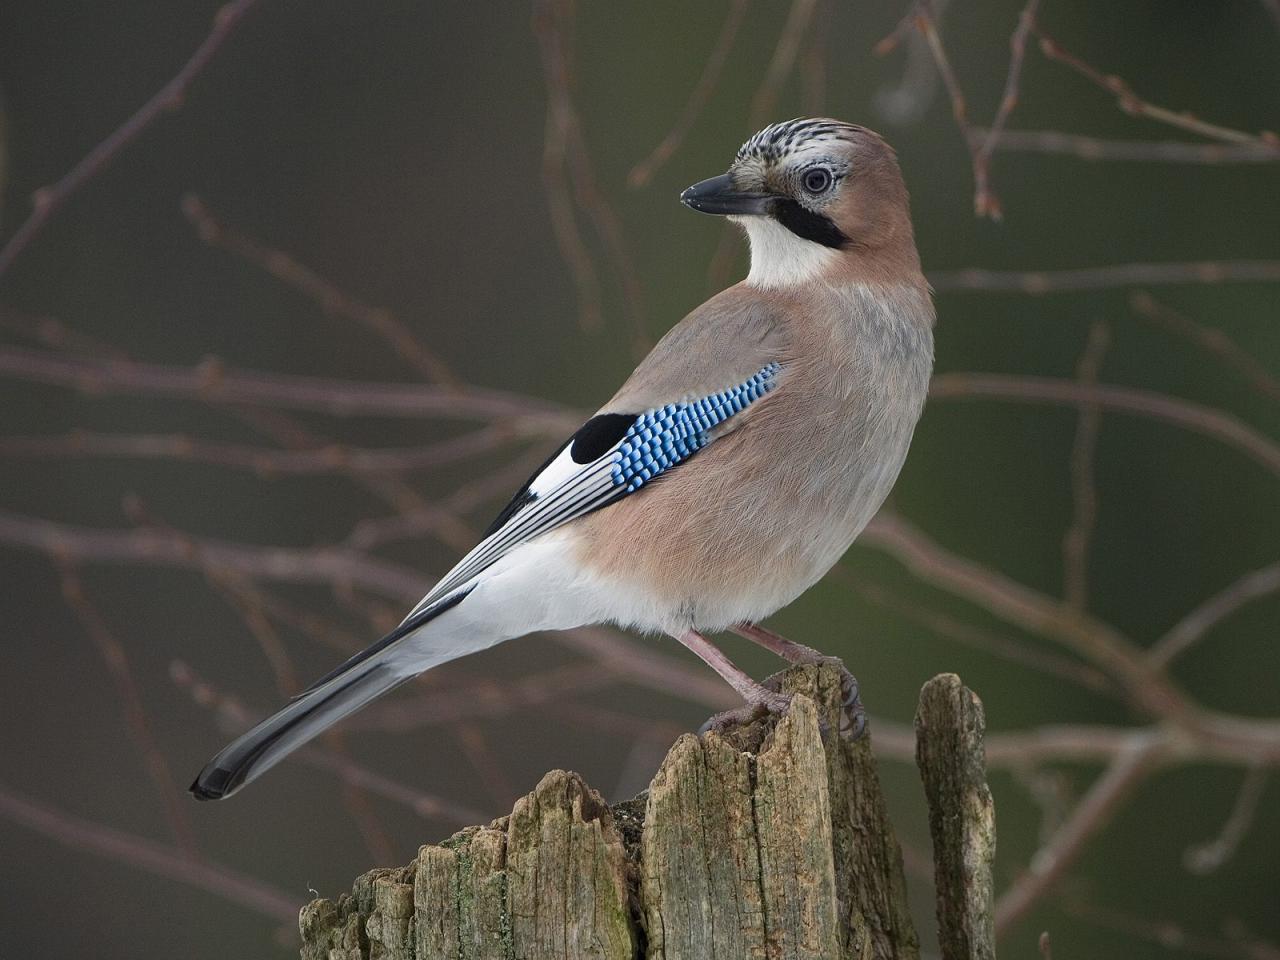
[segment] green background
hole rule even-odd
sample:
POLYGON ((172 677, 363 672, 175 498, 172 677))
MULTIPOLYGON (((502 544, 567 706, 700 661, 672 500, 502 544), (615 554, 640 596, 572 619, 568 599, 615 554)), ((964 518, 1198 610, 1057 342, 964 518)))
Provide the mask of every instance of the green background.
MULTIPOLYGON (((140 359, 189 366, 212 354, 237 367, 362 380, 412 380, 381 342, 198 238, 179 210, 182 195, 195 191, 231 223, 294 255, 355 297, 393 309, 467 381, 594 409, 636 362, 619 278, 588 223, 583 228, 601 271, 605 327, 581 331, 574 285, 554 242, 541 173, 547 95, 526 5, 267 0, 218 55, 177 114, 162 121, 70 202, 0 282, 4 309, 59 319, 140 359)), ((878 97, 902 79, 903 54, 872 55, 904 5, 821 1, 814 30, 827 61, 822 111, 880 129, 899 149, 925 268, 1051 269, 1136 262, 1280 257, 1276 166, 1081 162, 1078 158, 997 153, 992 178, 1007 214, 1000 224, 973 218, 971 168, 943 91, 933 83, 920 116, 896 125, 877 109, 878 97)), ((749 111, 790 5, 754 2, 720 81, 682 146, 645 188, 627 188, 627 171, 665 135, 695 85, 728 9, 723 2, 580 3, 573 20, 573 91, 600 189, 616 207, 642 285, 644 330, 654 339, 703 298, 720 227, 676 202, 684 185, 721 172, 752 128, 749 111)), ((1205 596, 1276 558, 1280 521, 1277 478, 1226 446, 1149 420, 1104 414, 1097 453, 1098 521, 1090 568, 1092 611, 1149 644, 1205 596)), ((1183 852, 1220 830, 1243 775, 1237 767, 1202 765, 1168 771, 1146 782, 1043 904, 1008 936, 1003 956, 1029 958, 1047 928, 1059 958, 1165 956, 1166 948, 1071 911, 1079 900, 1217 937, 1237 922, 1259 938, 1280 940, 1280 790, 1270 785, 1241 849, 1208 877, 1186 871, 1183 852)), ((130 742, 122 705, 43 557, 0 546, 4 588, 0 595, 0 781, 69 813, 165 841, 163 811, 130 742)), ((205 35, 215 4, 182 0, 117 3, 11 0, 0 6, 0 88, 4 109, 2 237, 25 219, 30 191, 59 177, 170 77, 205 35)), ((1068 463, 1077 417, 1072 409, 977 401, 931 404, 893 498, 896 509, 948 548, 1055 596, 1062 590, 1061 537, 1072 515, 1068 463)), ((1043 650, 1052 647, 917 581, 880 551, 854 546, 844 567, 772 621, 784 633, 844 657, 861 679, 873 715, 909 723, 921 682, 953 669, 982 695, 993 732, 1059 722, 1136 723, 1117 702, 950 640, 849 586, 861 583, 1043 650)), ((0 822, 0 954, 16 957, 287 956, 278 926, 238 906, 0 822)), ((2 508, 87 526, 128 527, 121 500, 135 493, 154 515, 194 535, 300 547, 342 540, 357 519, 386 513, 385 506, 338 477, 264 481, 242 471, 144 460, 0 461, 2 508)), ((1101 380, 1158 390, 1227 411, 1269 437, 1280 433, 1280 409, 1219 362, 1134 315, 1125 288, 1066 295, 939 293, 936 369, 1071 377, 1093 322, 1111 329, 1101 380)), ((1263 2, 1045 2, 1040 22, 1068 48, 1123 77, 1149 99, 1245 130, 1280 127, 1280 32, 1263 2)), ((83 571, 86 586, 130 656, 163 754, 183 784, 225 736, 168 676, 177 659, 256 708, 278 700, 266 663, 238 616, 196 573, 97 565, 83 571)), ((644 784, 628 743, 537 708, 478 723, 506 782, 485 784, 453 727, 347 739, 360 762, 496 816, 551 766, 575 768, 614 799, 644 784)), ((290 763, 230 803, 191 809, 204 853, 306 900, 309 888, 334 896, 372 861, 327 775, 290 763)), ((196 403, 98 397, 10 380, 0 383, 3 433, 170 432, 249 442, 253 436, 225 415, 196 403)), ((1176 679, 1207 706, 1252 716, 1280 715, 1277 597, 1244 608, 1177 663, 1176 679)), ((1149 140, 1181 134, 1120 112, 1106 94, 1031 48, 1012 127, 1149 140)), ((955 2, 942 21, 948 49, 977 121, 989 120, 1001 95, 1019 2, 955 2)), ((1155 289, 1161 301, 1229 335, 1275 376, 1280 371, 1275 285, 1227 284, 1155 289)), ((1023 777, 993 776, 1000 834, 997 882, 1010 884, 1035 852, 1042 815, 1023 777)), ((515 677, 571 659, 557 643, 530 637, 464 662, 436 682, 515 677)), ((458 428, 425 421, 309 418, 336 439, 368 446, 426 443, 458 428)), ((581 701, 693 729, 708 709, 626 685, 580 696, 581 701)), ((378 804, 399 863, 460 825, 378 804)), ((885 763, 891 806, 906 841, 927 851, 922 799, 911 768, 885 763)), ((417 538, 385 552, 431 576, 451 563, 451 549, 417 538)), ((319 588, 284 592, 357 630, 369 628, 319 588)), ((472 464, 414 477, 426 495, 447 494, 480 468, 472 464)), ((285 638, 304 675, 327 670, 335 654, 289 634, 285 638)), ((810 112, 813 97, 792 77, 768 120, 810 112)), ((1068 798, 1085 790, 1096 768, 1054 767, 1068 798)), ((775 669, 768 657, 731 640, 726 648, 757 676, 775 669)), ((931 942, 930 892, 912 876, 922 936, 931 942)), ((482 527, 500 504, 496 497, 470 518, 482 527)))

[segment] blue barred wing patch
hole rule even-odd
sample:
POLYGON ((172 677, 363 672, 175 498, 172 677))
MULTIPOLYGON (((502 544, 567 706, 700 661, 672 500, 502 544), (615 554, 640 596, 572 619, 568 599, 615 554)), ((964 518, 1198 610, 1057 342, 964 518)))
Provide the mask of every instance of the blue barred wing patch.
POLYGON ((730 417, 744 409, 773 388, 780 366, 777 362, 768 364, 746 381, 734 387, 694 401, 675 403, 641 414, 627 431, 614 454, 611 475, 614 485, 633 492, 655 477, 688 458, 708 443, 713 430, 730 417))

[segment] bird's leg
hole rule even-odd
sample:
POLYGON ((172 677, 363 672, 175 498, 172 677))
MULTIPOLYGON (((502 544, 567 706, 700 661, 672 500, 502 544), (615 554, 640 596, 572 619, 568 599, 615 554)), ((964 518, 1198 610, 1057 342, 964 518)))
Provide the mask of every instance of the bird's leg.
POLYGON ((790 696, 764 687, 739 668, 709 640, 697 631, 690 629, 675 638, 693 652, 709 666, 747 701, 744 707, 720 713, 708 720, 700 732, 705 732, 710 729, 722 729, 735 724, 749 721, 765 712, 782 713, 790 703, 790 696))
POLYGON ((766 628, 754 623, 742 623, 732 628, 735 633, 760 645, 793 664, 833 664, 839 668, 841 675, 842 702, 844 709, 840 729, 841 735, 851 739, 858 739, 865 732, 866 723, 865 710, 860 700, 858 680, 847 670, 841 659, 825 655, 813 648, 794 642, 766 628))
POLYGON ((823 654, 815 649, 790 640, 765 627, 752 623, 742 623, 731 628, 733 632, 760 645, 793 664, 811 663, 816 664, 837 661, 837 659, 823 654))

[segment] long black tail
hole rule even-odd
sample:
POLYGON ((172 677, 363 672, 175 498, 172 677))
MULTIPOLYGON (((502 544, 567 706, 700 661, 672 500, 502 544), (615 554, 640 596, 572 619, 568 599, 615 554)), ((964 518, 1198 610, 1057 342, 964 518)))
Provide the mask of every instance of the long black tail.
POLYGON ((189 790, 199 800, 225 799, 334 724, 431 666, 447 661, 465 651, 442 652, 435 658, 417 651, 408 663, 400 642, 466 598, 469 588, 446 598, 412 616, 391 633, 339 666, 280 710, 225 747, 202 770, 189 790))
POLYGON ((374 664, 363 668, 356 668, 297 698, 280 711, 260 723, 219 752, 202 770, 189 789, 198 800, 224 799, 264 773, 290 753, 345 717, 412 677, 395 673, 387 664, 374 664))

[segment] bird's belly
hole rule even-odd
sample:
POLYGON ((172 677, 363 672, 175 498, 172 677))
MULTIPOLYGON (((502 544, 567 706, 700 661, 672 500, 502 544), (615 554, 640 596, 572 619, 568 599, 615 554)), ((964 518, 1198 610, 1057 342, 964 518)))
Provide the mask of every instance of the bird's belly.
POLYGON ((910 434, 877 446, 875 458, 866 458, 854 447, 825 464, 743 462, 739 471, 729 466, 735 455, 733 436, 714 444, 700 456, 723 456, 725 470, 676 472, 642 492, 585 519, 578 538, 580 563, 600 588, 613 620, 626 627, 677 634, 691 628, 713 633, 740 622, 762 620, 790 602, 819 580, 842 556, 885 499, 901 467, 910 434), (733 479, 730 483, 701 482, 707 477, 733 479))

